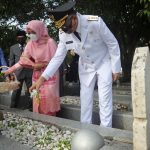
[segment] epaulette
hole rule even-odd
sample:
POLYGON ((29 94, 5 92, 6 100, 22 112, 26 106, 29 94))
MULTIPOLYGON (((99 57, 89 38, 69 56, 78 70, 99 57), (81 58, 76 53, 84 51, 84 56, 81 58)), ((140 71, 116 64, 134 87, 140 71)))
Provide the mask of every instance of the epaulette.
POLYGON ((98 18, 100 17, 96 16, 88 16, 88 21, 98 21, 98 18))
POLYGON ((64 32, 60 27, 59 32, 61 34, 64 32))

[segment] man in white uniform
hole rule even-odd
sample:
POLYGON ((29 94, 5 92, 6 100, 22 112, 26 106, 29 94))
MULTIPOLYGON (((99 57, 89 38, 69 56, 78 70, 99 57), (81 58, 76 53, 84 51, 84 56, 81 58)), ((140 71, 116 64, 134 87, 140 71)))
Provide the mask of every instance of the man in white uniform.
POLYGON ((95 83, 97 82, 98 87, 100 115, 101 125, 107 127, 112 127, 112 81, 118 80, 120 75, 119 73, 121 69, 120 56, 120 51, 118 43, 114 36, 108 28, 103 21, 101 17, 88 15, 82 15, 75 12, 73 8, 76 2, 69 1, 69 2, 52 10, 49 10, 49 15, 51 19, 55 22, 55 27, 59 29, 59 42, 57 50, 55 55, 48 65, 46 69, 42 75, 39 79, 29 90, 31 91, 36 88, 38 90, 42 83, 54 74, 59 67, 63 61, 67 53, 67 51, 71 49, 80 56, 79 61, 79 75, 81 86, 80 94, 81 104, 81 116, 80 121, 86 123, 92 123, 93 94, 95 83))

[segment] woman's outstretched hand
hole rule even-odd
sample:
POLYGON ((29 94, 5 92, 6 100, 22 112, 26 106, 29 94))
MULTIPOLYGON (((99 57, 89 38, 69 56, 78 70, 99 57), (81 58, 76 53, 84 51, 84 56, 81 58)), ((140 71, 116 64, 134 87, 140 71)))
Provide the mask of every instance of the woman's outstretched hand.
POLYGON ((2 71, 2 74, 3 72, 6 77, 8 75, 12 73, 8 70, 4 70, 6 71, 2 71))
POLYGON ((6 82, 15 81, 15 77, 14 74, 11 74, 11 72, 9 70, 2 71, 3 74, 4 74, 6 82), (10 75, 11 74, 11 75, 10 75))

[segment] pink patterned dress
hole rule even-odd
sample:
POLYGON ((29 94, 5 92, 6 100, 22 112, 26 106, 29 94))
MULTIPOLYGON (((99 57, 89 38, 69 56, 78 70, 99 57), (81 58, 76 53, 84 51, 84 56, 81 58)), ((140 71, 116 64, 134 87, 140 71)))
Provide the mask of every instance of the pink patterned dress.
MULTIPOLYGON (((33 112, 37 112, 48 115, 55 115, 56 112, 60 110, 60 106, 59 87, 59 72, 57 71, 54 75, 53 77, 49 78, 49 80, 45 81, 41 87, 40 86, 39 92, 40 100, 39 105, 37 110, 37 104, 33 97, 33 112)), ((49 63, 49 62, 55 53, 55 52, 57 48, 56 44, 54 40, 50 38, 47 43, 48 44, 37 45, 39 46, 33 44, 31 45, 36 47, 28 50, 28 45, 30 48, 30 44, 29 42, 26 48, 25 53, 25 54, 33 59, 35 63, 40 63, 44 62, 45 63, 49 63), (42 51, 41 49, 42 47, 42 51)), ((39 70, 33 70, 32 83, 33 81, 33 83, 37 81, 45 69, 45 67, 39 70)))

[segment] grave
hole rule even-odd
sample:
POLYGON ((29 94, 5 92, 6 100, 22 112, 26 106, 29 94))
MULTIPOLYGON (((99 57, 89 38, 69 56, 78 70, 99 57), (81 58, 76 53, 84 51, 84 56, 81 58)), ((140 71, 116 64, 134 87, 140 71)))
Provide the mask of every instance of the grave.
MULTIPOLYGON (((67 119, 65 119, 57 117, 48 116, 31 112, 24 110, 16 109, 4 108, 4 106, 1 106, 0 108, 2 109, 3 113, 9 112, 15 114, 16 114, 22 118, 26 118, 31 119, 35 121, 40 121, 45 124, 50 124, 54 126, 58 127, 62 129, 64 128, 73 132, 76 132, 80 130, 81 129, 91 129, 102 135, 105 141, 105 145, 100 149, 103 150, 121 150, 119 149, 126 150, 132 150, 132 132, 130 131, 116 129, 110 128, 105 128, 98 125, 88 124, 80 123, 80 122, 67 119)), ((4 141, 0 141, 0 147, 2 146, 1 144, 2 142, 4 147, 5 145, 5 150, 8 146, 9 148, 9 145, 6 145, 10 139, 6 139, 6 138, 2 140, 4 141)), ((24 145, 27 147, 22 149, 23 150, 29 149, 27 148, 29 147, 28 145, 24 145)), ((13 138, 13 140, 11 140, 11 142, 13 141, 16 143, 13 138)), ((19 125, 19 120, 18 123, 19 125)), ((24 138, 23 136, 22 138, 24 138)), ((70 150, 69 148, 68 150, 70 150)), ((14 148, 15 150, 15 147, 14 148)))

